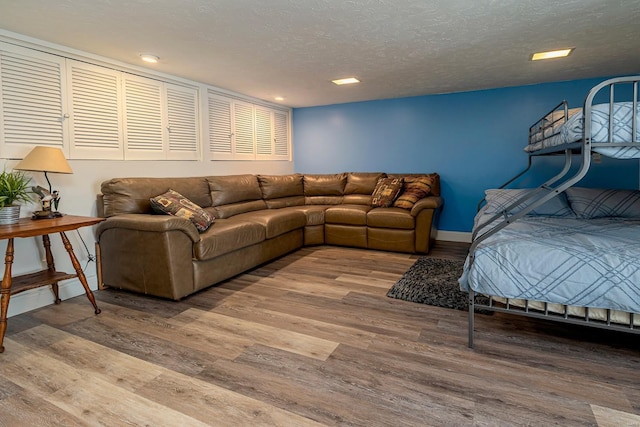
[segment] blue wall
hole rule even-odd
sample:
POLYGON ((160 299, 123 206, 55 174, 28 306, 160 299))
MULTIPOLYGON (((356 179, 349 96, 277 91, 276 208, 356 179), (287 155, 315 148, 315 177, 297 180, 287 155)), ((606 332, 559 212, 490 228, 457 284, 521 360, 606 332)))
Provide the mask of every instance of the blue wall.
MULTIPOLYGON (((571 107, 581 106, 589 89, 604 79, 583 80, 440 95, 434 95, 293 109, 293 147, 295 171, 302 173, 331 173, 348 171, 421 172, 437 172, 441 175, 442 193, 445 203, 438 229, 450 231, 470 231, 478 202, 484 195, 484 189, 497 187, 526 167, 528 158, 523 149, 527 142, 529 127, 537 120, 565 98, 571 107)), ((638 160, 616 160, 603 157, 602 163, 594 165, 580 185, 589 187, 638 188, 638 160)), ((534 172, 521 181, 521 187, 535 185, 554 175, 563 162, 557 158, 534 159, 534 172)))

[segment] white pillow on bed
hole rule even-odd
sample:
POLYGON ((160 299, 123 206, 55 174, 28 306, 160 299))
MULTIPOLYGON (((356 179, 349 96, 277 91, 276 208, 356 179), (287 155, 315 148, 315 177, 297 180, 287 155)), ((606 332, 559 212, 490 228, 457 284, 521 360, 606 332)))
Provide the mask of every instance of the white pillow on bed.
POLYGON ((623 190, 601 189, 573 187, 566 190, 568 200, 572 208, 578 217, 588 219, 592 218, 613 217, 631 219, 640 219, 640 191, 632 190, 623 190))
MULTIPOLYGON (((485 199, 487 203, 485 214, 495 214, 503 211, 518 199, 532 190, 530 189, 489 189, 485 191, 485 199)), ((563 193, 542 204, 526 215, 532 216, 574 217, 575 215, 568 203, 563 193)), ((510 213, 514 214, 520 211, 531 202, 531 199, 513 209, 510 213)))

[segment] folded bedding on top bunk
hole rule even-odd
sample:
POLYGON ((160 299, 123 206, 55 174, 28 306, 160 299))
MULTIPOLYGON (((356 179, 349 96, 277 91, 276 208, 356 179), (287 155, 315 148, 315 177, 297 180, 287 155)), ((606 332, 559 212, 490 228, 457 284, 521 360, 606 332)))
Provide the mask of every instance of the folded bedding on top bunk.
MULTIPOLYGON (((561 111, 553 112, 551 117, 547 119, 552 125, 543 129, 531 136, 530 144, 525 147, 525 151, 531 153, 546 148, 553 147, 574 142, 581 141, 583 137, 584 119, 583 109, 570 109, 568 119, 564 124, 552 115, 565 112, 561 111)), ((628 143, 632 141, 633 123, 633 102, 619 102, 614 104, 613 113, 613 131, 611 141, 615 143, 628 143)), ((593 142, 609 142, 609 103, 597 104, 592 106, 591 120, 592 126, 591 133, 593 142)), ((640 149, 636 147, 597 147, 593 150, 609 157, 620 158, 640 158, 640 149)), ((640 140, 640 104, 638 104, 636 118, 636 141, 640 140)))
MULTIPOLYGON (((481 294, 517 299, 524 299, 566 305, 617 310, 624 312, 640 313, 640 220, 613 218, 582 219, 532 216, 522 218, 483 241, 476 249, 474 261, 470 267, 467 259, 463 274, 459 280, 461 289, 466 291, 470 288, 481 294)), ((481 212, 475 224, 485 222, 491 215, 481 212)))

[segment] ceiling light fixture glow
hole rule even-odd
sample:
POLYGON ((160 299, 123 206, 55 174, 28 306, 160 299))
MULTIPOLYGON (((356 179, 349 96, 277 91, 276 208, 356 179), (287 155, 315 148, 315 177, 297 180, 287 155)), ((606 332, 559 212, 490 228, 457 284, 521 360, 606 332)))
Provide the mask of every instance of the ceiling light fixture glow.
POLYGON ((533 61, 547 59, 566 57, 570 55, 575 48, 570 48, 568 49, 564 49, 552 51, 541 52, 533 53, 530 59, 533 61))
POLYGON ((140 54, 140 58, 144 61, 150 63, 156 63, 159 61, 159 57, 155 55, 144 53, 142 54, 140 54))
POLYGON ((347 78, 332 80, 332 84, 333 83, 337 85, 342 85, 358 83, 361 81, 354 77, 350 77, 348 78, 347 78))
POLYGON ((274 99, 277 101, 284 101, 285 98, 281 96, 276 96, 274 99))

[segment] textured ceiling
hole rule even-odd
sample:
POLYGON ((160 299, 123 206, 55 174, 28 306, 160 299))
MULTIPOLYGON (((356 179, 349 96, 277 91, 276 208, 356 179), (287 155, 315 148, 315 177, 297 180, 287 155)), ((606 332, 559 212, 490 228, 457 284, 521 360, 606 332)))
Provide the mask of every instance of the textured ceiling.
POLYGON ((0 0, 0 28, 132 64, 142 65, 137 54, 148 51, 162 58, 153 69, 270 101, 277 95, 285 97, 284 104, 296 107, 463 91, 585 78, 640 73, 640 0, 229 0, 0 0), (566 59, 532 62, 527 59, 535 51, 575 46, 575 52, 566 59), (363 81, 359 85, 336 87, 329 80, 354 75, 363 81))

